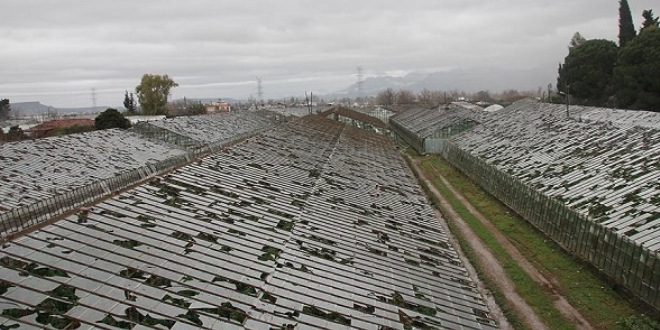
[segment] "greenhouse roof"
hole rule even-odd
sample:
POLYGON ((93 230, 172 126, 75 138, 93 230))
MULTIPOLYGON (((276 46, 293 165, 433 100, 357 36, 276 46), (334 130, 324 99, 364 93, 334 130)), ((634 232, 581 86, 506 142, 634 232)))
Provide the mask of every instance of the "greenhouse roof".
POLYGON ((48 326, 77 328, 254 329, 402 329, 409 327, 484 329, 496 327, 480 295, 403 158, 388 139, 345 125, 311 116, 274 129, 94 205, 89 209, 5 242, 0 249, 0 326, 38 328, 48 326))
POLYGON ((660 250, 660 137, 660 132, 656 127, 660 121, 660 114, 641 111, 629 111, 578 106, 570 106, 567 113, 566 104, 548 104, 526 100, 516 103, 491 115, 483 124, 452 138, 459 147, 479 157, 504 172, 509 173, 542 192, 559 200, 617 233, 626 236, 654 251, 660 250))
POLYGON ((351 109, 339 106, 336 106, 317 114, 322 117, 327 117, 333 114, 338 114, 343 116, 349 118, 366 123, 378 128, 387 129, 387 125, 379 119, 361 112, 356 111, 351 109))
MULTIPOLYGON (((94 182, 116 177, 126 172, 187 155, 184 149, 144 135, 138 130, 129 130, 112 129, 106 130, 0 144, 0 179, 3 183, 0 187, 0 214, 21 206, 27 206, 50 197, 68 192, 76 188, 87 186, 94 182)), ((270 114, 262 112, 252 112, 227 115, 215 115, 183 117, 141 124, 162 127, 174 133, 199 139, 201 145, 233 138, 241 134, 259 131, 273 126, 275 121, 270 114)))
POLYGON ((448 106, 442 106, 438 108, 432 109, 419 108, 402 112, 390 118, 390 121, 395 123, 422 139, 432 136, 436 132, 447 127, 468 121, 481 122, 486 114, 482 110, 475 110, 474 108, 465 106, 460 103, 453 103, 448 106))
POLYGON ((227 139, 245 132, 251 132, 263 128, 267 128, 271 126, 275 123, 272 112, 266 111, 255 111, 251 112, 242 112, 220 113, 210 115, 192 116, 185 116, 151 122, 148 124, 158 127, 163 128, 191 139, 205 143, 213 143, 227 139), (222 126, 218 127, 219 122, 222 126))
POLYGON ((171 157, 185 154, 184 150, 172 148, 145 139, 135 133, 118 129, 112 129, 70 135, 0 144, 0 204, 0 213, 24 205, 29 205, 48 197, 68 191, 74 188, 83 186, 97 180, 112 177, 123 171, 137 168, 153 162, 161 161, 171 157))

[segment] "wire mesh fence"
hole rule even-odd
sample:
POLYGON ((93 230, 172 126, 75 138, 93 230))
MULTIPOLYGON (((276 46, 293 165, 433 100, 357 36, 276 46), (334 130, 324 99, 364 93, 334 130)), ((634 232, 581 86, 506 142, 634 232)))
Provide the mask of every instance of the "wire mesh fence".
POLYGON ((516 178, 501 171, 477 157, 461 149, 452 142, 445 139, 443 146, 442 155, 446 160, 528 221, 572 254, 589 262, 605 275, 656 309, 660 309, 660 261, 660 257, 656 251, 651 251, 642 246, 575 211, 554 198, 547 196, 524 184, 516 178))

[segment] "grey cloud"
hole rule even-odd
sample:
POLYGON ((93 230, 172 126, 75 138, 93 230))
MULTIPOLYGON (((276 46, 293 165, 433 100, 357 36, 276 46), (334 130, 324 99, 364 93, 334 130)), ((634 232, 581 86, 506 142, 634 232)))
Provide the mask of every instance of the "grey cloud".
MULTIPOLYGON (((254 76, 263 76, 267 94, 272 97, 298 93, 302 90, 342 88, 354 82, 356 65, 363 65, 368 73, 395 71, 432 70, 440 68, 509 67, 538 70, 544 73, 540 80, 554 81, 556 66, 567 53, 566 45, 576 30, 587 37, 617 40, 618 1, 586 0, 457 0, 443 1, 421 0, 352 0, 320 1, 304 0, 256 1, 214 0, 173 1, 142 0, 138 1, 10 0, 3 4, 3 19, 0 23, 0 40, 5 48, 0 55, 0 96, 17 101, 38 100, 58 106, 89 105, 89 90, 94 86, 99 92, 99 102, 118 106, 125 90, 132 90, 144 73, 168 74, 181 84, 173 93, 196 96, 245 98, 255 92, 254 76)), ((640 25, 642 9, 659 9, 653 0, 630 0, 636 22, 640 25)))

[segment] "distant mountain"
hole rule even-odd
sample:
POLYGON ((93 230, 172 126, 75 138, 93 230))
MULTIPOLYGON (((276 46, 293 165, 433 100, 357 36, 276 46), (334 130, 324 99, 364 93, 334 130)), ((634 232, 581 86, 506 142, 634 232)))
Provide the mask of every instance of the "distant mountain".
POLYGON ((21 102, 17 103, 11 103, 12 114, 17 114, 23 116, 35 115, 40 114, 46 114, 50 112, 56 112, 56 108, 52 107, 53 106, 44 105, 39 102, 21 102))
MULTIPOLYGON (((30 116, 50 114, 55 114, 62 115, 66 114, 85 113, 99 113, 110 107, 106 106, 71 108, 58 108, 48 105, 41 104, 40 102, 17 102, 11 104, 12 113, 16 115, 25 116, 30 116)), ((121 110, 121 107, 114 107, 121 110)))
MULTIPOLYGON (((11 103, 12 114, 20 116, 34 116, 50 114, 64 115, 71 114, 92 114, 99 113, 109 108, 114 108, 120 111, 124 111, 126 109, 121 106, 103 106, 91 107, 69 108, 60 108, 43 104, 39 102, 15 102, 17 103, 11 103)), ((188 101, 193 102, 201 102, 206 103, 218 101, 218 98, 187 98, 188 101)), ((239 103, 241 101, 229 98, 223 98, 220 100, 233 104, 239 103)), ((177 101, 183 101, 183 99, 178 99, 177 101)))
MULTIPOLYGON (((476 68, 467 70, 461 69, 447 71, 427 73, 413 72, 404 76, 387 76, 369 77, 363 81, 363 92, 367 95, 374 96, 379 92, 388 88, 396 90, 405 89, 418 93, 424 89, 446 91, 452 91, 456 90, 468 92, 475 92, 483 90, 498 92, 509 89, 525 90, 535 90, 540 87, 545 89, 549 83, 555 84, 556 80, 556 74, 553 70, 539 69, 524 70, 520 69, 476 68)), ((323 95, 323 99, 330 99, 346 97, 357 97, 357 82, 344 89, 331 94, 323 95)))

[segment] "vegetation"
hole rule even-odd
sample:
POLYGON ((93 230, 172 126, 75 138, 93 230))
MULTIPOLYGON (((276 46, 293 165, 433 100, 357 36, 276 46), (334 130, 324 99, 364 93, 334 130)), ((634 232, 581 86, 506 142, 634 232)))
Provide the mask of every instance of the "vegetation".
POLYGON ((75 124, 74 125, 56 130, 54 134, 55 136, 59 136, 72 134, 88 132, 95 130, 95 127, 75 124))
POLYGON ((19 141, 27 138, 27 137, 21 128, 17 125, 15 126, 11 126, 9 130, 5 134, 0 128, 0 141, 5 141, 10 142, 19 141))
POLYGON ((258 295, 258 291, 257 291, 256 287, 255 287, 251 285, 241 283, 237 281, 231 281, 236 287, 236 291, 249 295, 256 296, 258 295))
POLYGON ((115 128, 127 129, 130 128, 130 121, 123 116, 117 109, 109 108, 95 118, 95 129, 100 130, 115 128))
POLYGON ((564 63, 560 68, 558 84, 557 85, 558 89, 564 93, 570 93, 572 97, 581 100, 579 103, 599 106, 604 104, 608 101, 613 89, 612 82, 613 70, 617 55, 617 47, 615 43, 611 41, 602 39, 593 39, 579 43, 576 41, 576 46, 570 49, 569 55, 565 58, 564 63))
POLYGON ((171 103, 171 108, 168 115, 175 116, 185 116, 202 115, 207 113, 206 108, 202 102, 196 101, 189 101, 185 97, 183 101, 175 101, 171 103))
POLYGON ((351 319, 348 318, 339 313, 335 312, 324 312, 314 306, 304 306, 302 312, 302 313, 310 315, 327 320, 333 322, 349 326, 351 325, 351 319))
POLYGON ((395 99, 396 93, 393 89, 389 88, 386 89, 382 91, 381 91, 377 94, 376 99, 377 103, 382 105, 385 106, 390 106, 396 104, 395 99))
POLYGON ((258 259, 258 260, 265 261, 276 260, 280 253, 281 253, 281 249, 266 245, 264 245, 260 251, 264 252, 258 259))
POLYGON ((571 39, 571 40, 569 44, 569 48, 573 48, 583 44, 587 41, 579 32, 576 32, 571 39))
POLYGON ((242 324, 245 319, 247 318, 247 314, 241 309, 233 306, 230 302, 222 302, 219 307, 213 308, 203 308, 189 309, 187 313, 178 315, 177 317, 185 319, 199 326, 203 326, 203 321, 201 320, 199 312, 217 315, 228 320, 232 320, 242 324))
POLYGON ((640 33, 644 31, 645 29, 654 27, 657 28, 660 26, 659 19, 660 18, 654 17, 652 10, 644 10, 642 14, 642 16, 644 19, 644 21, 641 28, 640 33))
POLYGON ((171 78, 167 75, 144 74, 139 85, 137 86, 135 90, 138 96, 141 110, 141 113, 145 115, 165 115, 167 112, 167 107, 168 98, 171 89, 179 85, 171 78))
MULTIPOLYGON (((571 41, 568 54, 560 65, 557 83, 557 90, 570 97, 571 103, 584 105, 616 107, 634 110, 660 111, 660 96, 659 92, 660 82, 657 78, 660 74, 660 34, 658 18, 654 17, 652 10, 644 10, 642 14, 644 20, 638 35, 635 29, 627 0, 621 0, 619 11, 619 47, 612 41, 599 39, 586 41, 577 32, 571 41)), ((563 98, 553 100, 563 102, 563 98)))
POLYGON ((126 240, 115 240, 114 239, 113 244, 115 244, 128 249, 133 249, 138 246, 139 246, 143 244, 132 239, 128 239, 126 240))
POLYGON ((128 92, 126 90, 124 99, 123 104, 127 111, 128 116, 129 115, 136 115, 138 112, 136 101, 135 101, 133 93, 130 93, 130 96, 128 92))
POLYGON ((291 221, 280 220, 276 226, 276 228, 281 229, 286 231, 290 231, 293 229, 294 223, 291 221))
POLYGON ((9 119, 10 115, 11 108, 10 101, 7 99, 0 99, 0 120, 4 120, 9 119))
POLYGON ((26 276, 49 277, 70 277, 66 272, 61 270, 48 267, 42 267, 35 263, 29 263, 6 256, 0 259, 0 266, 7 268, 14 269, 19 271, 19 276, 26 276))
POLYGON ((657 79, 660 77, 660 29, 655 27, 645 29, 635 39, 628 43, 626 47, 620 50, 618 56, 617 66, 614 70, 614 77, 617 88, 616 92, 617 104, 619 107, 660 112, 660 80, 657 79))
POLYGON ((636 36, 635 28, 633 22, 631 11, 627 0, 620 0, 619 17, 619 46, 623 47, 636 36))

